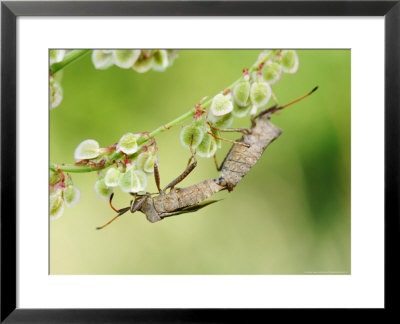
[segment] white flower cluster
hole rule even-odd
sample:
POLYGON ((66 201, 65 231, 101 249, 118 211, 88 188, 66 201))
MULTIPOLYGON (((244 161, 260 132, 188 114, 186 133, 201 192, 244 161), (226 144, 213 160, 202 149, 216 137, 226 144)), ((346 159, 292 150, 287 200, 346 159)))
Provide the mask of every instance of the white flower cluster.
MULTIPOLYGON (((95 192, 102 200, 108 200, 113 192, 115 187, 119 187, 123 192, 132 193, 137 193, 145 191, 148 184, 148 178, 154 171, 154 166, 157 155, 157 149, 154 142, 147 146, 139 146, 137 142, 142 135, 138 134, 127 133, 121 137, 120 141, 116 145, 102 149, 97 141, 90 139, 81 142, 76 149, 74 155, 77 165, 86 165, 92 167, 104 167, 105 163, 113 153, 122 155, 112 165, 98 173, 98 178, 94 186, 95 192)), ((71 206, 78 202, 80 195, 79 190, 73 186, 69 175, 67 184, 64 175, 60 172, 53 172, 50 176, 50 186, 51 190, 50 199, 50 219, 58 219, 64 213, 64 204, 71 206)))
POLYGON ((99 197, 105 200, 109 199, 114 187, 119 186, 123 192, 135 193, 145 191, 148 183, 148 177, 153 173, 153 169, 156 157, 156 150, 154 145, 139 147, 137 142, 141 135, 137 134, 128 133, 123 135, 117 145, 111 149, 107 148, 101 148, 96 140, 86 140, 79 144, 75 151, 75 159, 83 161, 90 165, 91 161, 98 164, 108 154, 121 152, 124 156, 120 160, 116 161, 114 166, 109 167, 105 172, 100 172, 98 181, 95 184, 95 191, 99 197))
POLYGON ((269 59, 261 65, 259 70, 254 72, 250 75, 248 71, 244 71, 244 75, 241 81, 236 84, 231 91, 224 91, 213 98, 210 107, 207 119, 196 115, 192 124, 184 127, 181 132, 180 137, 181 142, 184 147, 195 149, 199 156, 208 158, 213 156, 221 144, 219 135, 215 128, 220 129, 229 128, 232 124, 235 117, 243 117, 249 115, 255 115, 258 109, 266 106, 270 100, 272 95, 271 85, 279 81, 283 73, 296 73, 299 63, 297 54, 295 50, 269 50, 261 53, 258 59, 259 62, 268 55, 269 59))
MULTIPOLYGON (((60 84, 62 75, 62 73, 57 73, 56 77, 52 75, 50 75, 49 85, 50 89, 49 88, 50 102, 50 109, 56 108, 56 107, 60 105, 61 102, 63 97, 63 93, 62 88, 60 84)), ((57 63, 62 61, 66 53, 66 50, 50 50, 49 56, 49 60, 50 60, 49 64, 57 63)))
POLYGON ((155 71, 164 71, 167 67, 171 65, 177 54, 177 51, 173 50, 154 50, 126 49, 110 50, 105 49, 101 50, 94 50, 92 54, 92 61, 96 69, 106 69, 114 65, 124 69, 129 69, 131 68, 137 72, 142 73, 149 71, 151 69, 155 71))
POLYGON ((80 192, 77 187, 72 184, 71 178, 65 179, 63 173, 51 171, 50 174, 50 195, 49 199, 50 207, 50 219, 54 220, 60 218, 64 211, 64 205, 73 206, 77 204, 80 198, 80 192))

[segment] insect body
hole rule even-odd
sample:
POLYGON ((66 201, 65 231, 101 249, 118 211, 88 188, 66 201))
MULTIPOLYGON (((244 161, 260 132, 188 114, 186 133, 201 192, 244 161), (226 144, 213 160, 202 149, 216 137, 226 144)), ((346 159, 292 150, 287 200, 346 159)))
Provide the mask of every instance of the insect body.
POLYGON ((279 137, 282 132, 283 131, 269 122, 269 115, 265 114, 254 121, 253 126, 249 129, 249 133, 244 135, 237 141, 240 143, 248 144, 249 146, 234 144, 226 156, 219 169, 221 172, 220 177, 224 179, 226 187, 231 192, 238 183, 249 171, 259 159, 266 148, 269 144, 279 137))
POLYGON ((229 191, 232 191, 239 182, 249 171, 259 159, 268 145, 281 135, 282 130, 272 124, 269 120, 272 114, 285 108, 307 97, 317 90, 316 86, 314 89, 305 95, 292 101, 285 105, 280 106, 276 105, 262 111, 259 114, 252 118, 252 125, 236 143, 231 148, 218 170, 221 171, 220 177, 224 179, 224 183, 229 191))
POLYGON ((137 211, 143 212, 149 221, 153 223, 161 220, 166 217, 185 213, 194 212, 217 201, 215 200, 206 200, 214 194, 227 188, 221 182, 222 178, 217 180, 211 179, 205 180, 197 184, 183 188, 173 188, 193 170, 197 163, 196 159, 192 164, 189 165, 183 173, 169 184, 165 189, 161 190, 159 184, 159 176, 157 164, 155 164, 155 175, 157 188, 159 189, 159 194, 153 197, 149 192, 143 195, 134 194, 135 199, 131 201, 130 206, 118 210, 113 207, 112 203, 113 193, 110 197, 110 205, 112 209, 118 213, 116 216, 103 226, 97 227, 97 229, 101 229, 107 226, 117 218, 129 211, 133 213, 137 211), (167 188, 171 190, 166 193, 167 188))
POLYGON ((144 213, 150 222, 155 222, 160 220, 165 217, 196 211, 212 203, 216 202, 216 200, 204 201, 214 194, 226 188, 219 184, 219 180, 209 179, 199 183, 188 187, 171 190, 168 194, 163 194, 152 197, 149 195, 139 210, 144 213))
POLYGON ((157 187, 159 191, 159 195, 153 197, 148 193, 141 195, 135 194, 135 199, 131 201, 130 206, 119 210, 115 209, 111 204, 112 196, 110 198, 110 205, 118 214, 110 221, 97 229, 104 228, 118 217, 130 210, 133 213, 137 211, 143 212, 149 221, 153 223, 161 220, 166 217, 196 211, 212 203, 216 202, 216 200, 205 201, 214 194, 225 189, 232 191, 237 184, 259 159, 267 146, 281 134, 281 130, 269 122, 269 115, 265 114, 259 118, 254 120, 253 125, 232 147, 226 156, 220 168, 221 174, 218 180, 212 179, 208 179, 194 185, 184 188, 173 188, 182 180, 194 169, 197 164, 196 160, 186 168, 184 172, 174 180, 163 190, 160 189, 160 182, 157 164, 155 164, 155 178, 157 187), (168 188, 172 189, 166 194, 168 188))

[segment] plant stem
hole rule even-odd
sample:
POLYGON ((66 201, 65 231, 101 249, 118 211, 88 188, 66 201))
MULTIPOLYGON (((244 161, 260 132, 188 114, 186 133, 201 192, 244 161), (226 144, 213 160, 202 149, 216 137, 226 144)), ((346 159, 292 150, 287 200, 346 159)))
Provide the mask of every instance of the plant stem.
MULTIPOLYGON (((50 169, 54 171, 60 170, 64 172, 78 173, 82 173, 96 171, 106 168, 113 164, 113 162, 117 160, 123 156, 121 153, 116 151, 110 156, 110 160, 102 166, 97 167, 85 165, 65 164, 55 165, 57 164, 50 164, 50 169)), ((188 111, 182 115, 173 120, 168 123, 157 128, 145 136, 140 137, 137 142, 139 146, 145 143, 150 139, 161 133, 191 117, 196 113, 196 109, 193 108, 188 111)), ((276 51, 271 51, 260 60, 258 60, 249 70, 249 74, 255 71, 259 68, 260 64, 265 63, 276 51)), ((239 78, 225 89, 232 90, 234 86, 243 80, 243 76, 239 78)), ((211 105, 213 97, 204 102, 201 106, 202 109, 207 108, 211 105)), ((86 54, 84 53, 77 57, 86 54)), ((58 62, 60 63, 64 62, 65 58, 62 62, 58 62)))
POLYGON ((63 60, 62 61, 53 63, 50 67, 50 73, 54 74, 62 69, 69 64, 77 60, 92 51, 90 50, 72 50, 65 55, 63 60))
POLYGON ((166 124, 159 127, 151 132, 148 137, 143 137, 138 140, 138 145, 140 145, 159 134, 167 130, 173 126, 178 124, 188 118, 193 116, 195 113, 195 109, 191 109, 182 115, 166 124))

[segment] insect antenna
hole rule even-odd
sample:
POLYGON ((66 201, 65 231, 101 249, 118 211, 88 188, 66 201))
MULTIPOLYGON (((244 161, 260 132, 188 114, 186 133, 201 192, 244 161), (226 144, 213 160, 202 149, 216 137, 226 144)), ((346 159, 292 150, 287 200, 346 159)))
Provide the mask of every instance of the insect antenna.
POLYGON ((279 110, 281 110, 285 108, 302 100, 309 96, 313 93, 318 89, 318 86, 315 87, 308 93, 288 103, 284 105, 277 108, 279 110))
POLYGON ((112 201, 114 194, 115 193, 111 193, 109 200, 110 207, 116 212, 118 213, 119 211, 112 205, 112 201))
POLYGON ((117 215, 108 222, 105 224, 101 226, 95 228, 98 230, 102 229, 110 224, 120 216, 127 212, 132 207, 127 207, 125 208, 124 208, 120 210, 119 211, 117 215))
POLYGON ((280 106, 275 105, 270 108, 267 109, 260 112, 259 114, 252 118, 253 121, 262 116, 269 113, 274 113, 294 104, 306 98, 316 91, 318 88, 318 86, 316 86, 308 93, 288 103, 284 105, 280 106))

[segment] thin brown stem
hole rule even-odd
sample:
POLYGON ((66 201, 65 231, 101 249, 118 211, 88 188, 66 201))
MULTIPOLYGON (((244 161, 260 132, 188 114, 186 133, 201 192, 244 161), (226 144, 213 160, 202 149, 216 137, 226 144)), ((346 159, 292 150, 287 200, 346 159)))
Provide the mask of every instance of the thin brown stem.
POLYGON ((233 140, 226 139, 218 136, 210 132, 206 132, 210 135, 217 139, 228 142, 230 143, 244 146, 248 148, 250 147, 250 145, 245 143, 238 142, 233 140))

